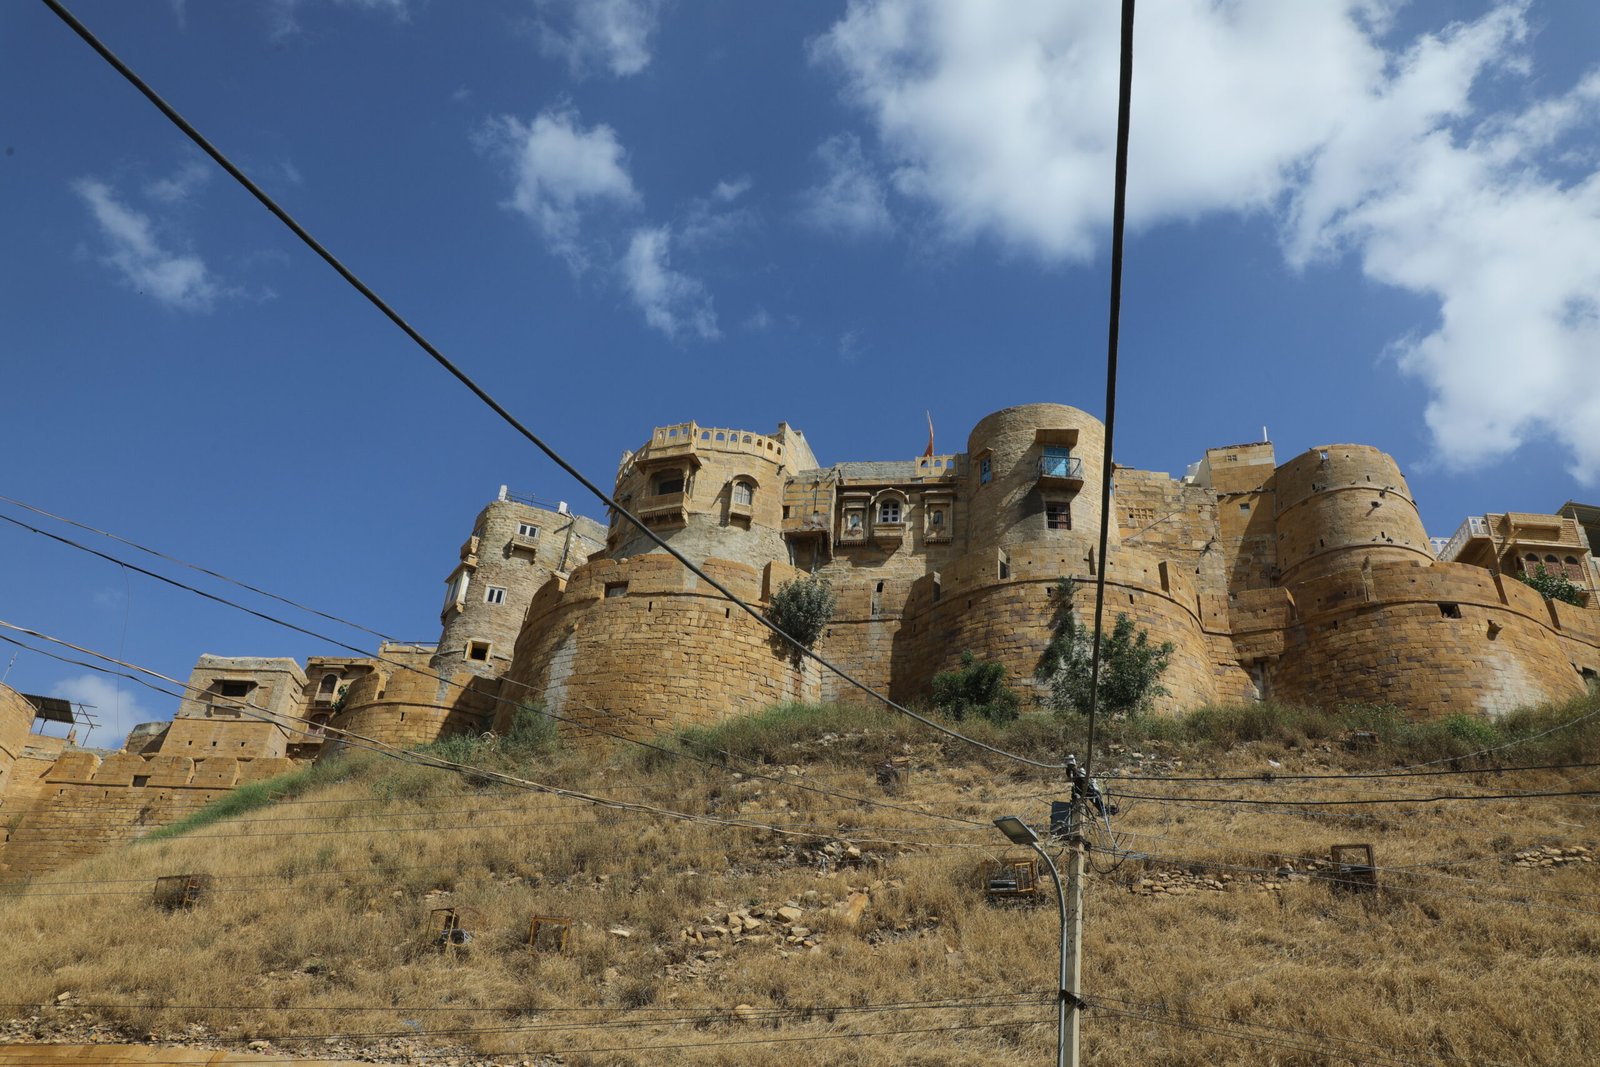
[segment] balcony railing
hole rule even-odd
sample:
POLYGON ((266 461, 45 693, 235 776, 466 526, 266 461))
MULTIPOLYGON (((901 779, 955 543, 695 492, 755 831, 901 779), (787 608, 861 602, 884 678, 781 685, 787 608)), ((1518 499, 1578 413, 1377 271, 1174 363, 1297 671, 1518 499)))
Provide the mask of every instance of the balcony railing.
POLYGON ((1445 562, 1453 562, 1470 539, 1480 537, 1490 537, 1489 525, 1485 516, 1468 516, 1438 554, 1438 559, 1445 562))
POLYGON ((1039 478, 1081 483, 1083 479, 1083 462, 1080 456, 1056 456, 1046 455, 1039 459, 1039 478))

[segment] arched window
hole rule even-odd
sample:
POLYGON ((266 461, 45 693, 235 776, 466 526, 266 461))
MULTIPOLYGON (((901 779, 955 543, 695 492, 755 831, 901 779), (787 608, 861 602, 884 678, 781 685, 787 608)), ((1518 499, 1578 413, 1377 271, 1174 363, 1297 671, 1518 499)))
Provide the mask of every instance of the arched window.
POLYGON ((741 480, 733 482, 732 491, 732 503, 748 506, 753 505, 753 497, 755 489, 754 484, 748 481, 741 480))
POLYGON ((330 696, 334 693, 339 680, 337 675, 333 674, 326 674, 322 678, 319 684, 318 692, 320 696, 330 696))
POLYGON ((1565 564, 1572 566, 1576 566, 1578 561, 1575 557, 1570 555, 1565 558, 1565 564))
POLYGON ((1545 562, 1551 564, 1555 564, 1558 562, 1557 557, 1551 554, 1547 554, 1545 557, 1545 562))
POLYGON ((1538 561, 1538 556, 1534 553, 1528 553, 1525 557, 1526 562, 1537 563, 1538 561))
POLYGON ((879 506, 878 523, 883 524, 896 524, 902 522, 902 504, 898 498, 888 498, 880 502, 879 506))

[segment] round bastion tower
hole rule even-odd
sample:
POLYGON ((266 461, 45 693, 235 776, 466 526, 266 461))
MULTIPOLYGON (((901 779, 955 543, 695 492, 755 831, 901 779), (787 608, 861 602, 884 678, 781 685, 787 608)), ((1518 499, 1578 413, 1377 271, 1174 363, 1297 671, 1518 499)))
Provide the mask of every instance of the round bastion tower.
MULTIPOLYGON (((760 568, 770 562, 788 560, 788 549, 781 532, 784 471, 795 469, 787 427, 771 435, 742 430, 703 427, 693 422, 656 428, 647 444, 623 457, 616 483, 616 499, 659 537, 697 563, 713 557, 760 568)), ((630 523, 613 514, 606 555, 616 560, 661 551, 652 540, 630 523)))
MULTIPOLYGON (((1097 419, 1071 406, 1040 403, 1005 408, 983 418, 969 434, 966 485, 967 544, 970 553, 1002 552, 1023 546, 1046 545, 1067 559, 1085 560, 1098 544, 1101 520, 1098 484, 1104 456, 1104 427, 1097 419)), ((1113 523, 1109 544, 1116 546, 1120 537, 1113 523)))
POLYGON ((1337 571, 1388 562, 1430 563, 1434 559, 1419 512, 1406 482, 1392 458, 1371 446, 1336 444, 1314 448, 1285 463, 1275 474, 1277 510, 1279 585, 1299 584, 1337 571))
POLYGON ((498 677, 509 666, 519 630, 532 597, 553 575, 573 570, 603 546, 604 530, 595 521, 569 513, 564 502, 553 508, 514 498, 502 487, 500 496, 479 513, 470 536, 460 547, 460 560, 446 580, 446 597, 441 612, 442 631, 431 665, 445 675, 461 669, 483 677, 498 677))

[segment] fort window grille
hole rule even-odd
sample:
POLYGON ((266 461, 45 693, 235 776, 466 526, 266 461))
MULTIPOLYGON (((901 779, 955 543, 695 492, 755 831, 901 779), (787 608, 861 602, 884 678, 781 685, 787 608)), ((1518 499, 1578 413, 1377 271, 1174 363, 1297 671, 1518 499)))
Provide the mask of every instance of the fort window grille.
POLYGON ((661 496, 682 493, 684 489, 684 478, 680 475, 673 475, 659 478, 655 485, 655 494, 661 496))
POLYGON ((901 504, 899 500, 886 500, 880 503, 878 521, 885 524, 895 524, 902 521, 902 515, 901 504))
POLYGON ((1045 509, 1046 528, 1054 530, 1068 530, 1072 529, 1070 504, 1066 502, 1047 502, 1045 509))
POLYGON ((499 605, 505 603, 506 592, 506 588, 490 586, 486 588, 485 599, 486 603, 499 605))
POLYGON ((540 528, 536 525, 524 522, 519 524, 518 529, 518 536, 525 538, 537 538, 540 528))
POLYGON ((751 483, 744 481, 739 481, 734 483, 732 491, 732 501, 736 504, 749 505, 753 504, 754 487, 751 483))
POLYGON ((863 518, 862 513, 858 511, 851 511, 846 514, 846 528, 853 531, 858 531, 862 528, 863 518))

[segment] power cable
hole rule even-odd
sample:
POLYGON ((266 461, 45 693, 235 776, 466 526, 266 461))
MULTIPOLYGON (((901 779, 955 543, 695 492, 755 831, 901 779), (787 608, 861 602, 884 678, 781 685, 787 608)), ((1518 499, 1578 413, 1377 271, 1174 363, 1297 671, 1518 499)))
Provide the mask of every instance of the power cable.
MULTIPOLYGON (((260 619, 330 643, 374 661, 435 680, 463 692, 471 690, 470 684, 444 678, 403 661, 385 657, 381 651, 374 653, 245 606, 101 552, 65 537, 38 528, 0 513, 0 519, 63 544, 156 579, 174 587, 246 613, 260 619)), ((569 717, 541 710, 542 715, 580 730, 590 732, 675 758, 716 766, 716 762, 679 749, 670 748, 590 723, 581 723, 569 717)), ((803 790, 815 790, 807 785, 757 771, 745 771, 747 776, 765 779, 803 790)), ((885 801, 853 795, 857 802, 906 811, 913 810, 885 801)), ((522 706, 515 701, 498 694, 487 694, 488 700, 515 708, 522 706)), ((960 821, 954 817, 923 813, 929 817, 960 821)), ((504 677, 502 681, 528 688, 525 684, 504 677)), ((721 750, 713 750, 731 759, 742 758, 721 750)))
MULTIPOLYGON (((895 702, 798 641, 665 540, 583 474, 574 465, 519 420, 478 383, 439 350, 315 238, 79 21, 59 0, 42 0, 57 16, 259 202, 430 357, 507 424, 612 511, 630 523, 643 536, 802 656, 821 665, 845 682, 893 710, 954 739, 1014 761, 1047 770, 1063 770, 1065 765, 1038 761, 976 740, 895 702)), ((1125 158, 1125 142, 1119 151, 1125 158)), ((1106 462, 1109 479, 1109 448, 1106 462)))
MULTIPOLYGON (((343 736, 352 747, 368 749, 403 762, 499 781, 503 784, 619 810, 650 813, 666 818, 736 828, 761 830, 783 836, 833 840, 835 835, 795 831, 765 823, 688 813, 655 805, 598 796, 583 791, 530 780, 504 772, 460 763, 418 750, 404 751, 372 738, 344 729, 324 727, 325 731, 343 736)), ((159 679, 187 690, 195 688, 163 674, 0 619, 0 628, 22 633, 159 679)), ((285 723, 267 710, 246 702, 241 712, 275 725, 288 732, 311 736, 310 732, 285 723)))
POLYGON ((398 643, 396 638, 347 619, 316 609, 213 570, 144 545, 122 536, 52 512, 28 503, 0 494, 0 501, 74 527, 121 543, 152 556, 184 567, 302 611, 365 633, 385 641, 398 643))
POLYGON ((1105 427, 1102 462, 1099 545, 1096 560, 1096 587, 1091 662, 1086 753, 1083 768, 1086 776, 1092 771, 1097 720, 1101 650, 1110 527, 1112 523, 1111 497, 1114 466, 1113 458, 1122 292, 1132 80, 1135 0, 1124 0, 1121 9, 1120 55, 1109 300, 1106 378, 1105 427))

